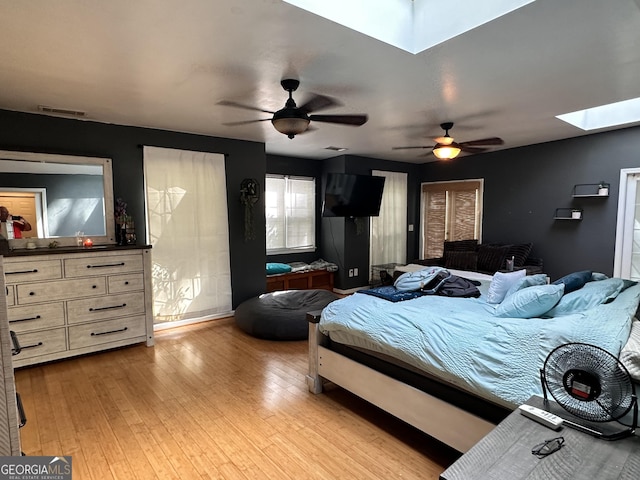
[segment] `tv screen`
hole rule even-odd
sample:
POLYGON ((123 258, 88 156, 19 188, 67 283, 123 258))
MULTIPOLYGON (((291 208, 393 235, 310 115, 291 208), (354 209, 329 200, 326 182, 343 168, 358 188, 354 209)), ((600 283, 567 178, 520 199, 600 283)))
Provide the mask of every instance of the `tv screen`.
POLYGON ((338 173, 328 173, 323 208, 323 217, 366 217, 379 215, 384 185, 385 177, 338 173))

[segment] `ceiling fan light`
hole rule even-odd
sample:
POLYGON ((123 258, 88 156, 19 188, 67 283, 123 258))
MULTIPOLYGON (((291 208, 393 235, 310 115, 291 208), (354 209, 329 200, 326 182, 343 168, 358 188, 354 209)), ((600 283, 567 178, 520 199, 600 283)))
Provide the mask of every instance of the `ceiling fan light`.
POLYGON ((276 118, 272 119, 272 123, 275 129, 279 132, 286 135, 292 139, 297 134, 303 133, 309 127, 310 120, 306 118, 295 117, 293 118, 276 118))
POLYGON ((450 144, 443 144, 439 143, 433 148, 433 152, 436 157, 440 159, 452 159, 458 156, 461 151, 461 147, 455 142, 451 142, 450 144))

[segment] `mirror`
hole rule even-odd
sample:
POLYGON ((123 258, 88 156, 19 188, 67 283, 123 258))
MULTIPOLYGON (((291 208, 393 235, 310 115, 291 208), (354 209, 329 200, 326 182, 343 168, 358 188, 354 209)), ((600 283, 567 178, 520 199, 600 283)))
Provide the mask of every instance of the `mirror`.
POLYGON ((23 239, 10 240, 10 248, 25 248, 28 241, 38 247, 47 247, 53 239, 61 246, 77 246, 76 233, 81 232, 96 245, 115 244, 115 233, 111 160, 106 158, 88 157, 8 151, 0 151, 0 205, 6 206, 12 215, 25 217, 32 226, 32 230, 22 232, 23 239))

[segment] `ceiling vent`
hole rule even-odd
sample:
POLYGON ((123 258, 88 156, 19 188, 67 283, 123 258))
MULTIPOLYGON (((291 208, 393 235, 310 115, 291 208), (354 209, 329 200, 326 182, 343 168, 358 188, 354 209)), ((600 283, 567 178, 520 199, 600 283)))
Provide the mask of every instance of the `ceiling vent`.
POLYGON ((86 112, 68 109, 59 108, 42 105, 38 105, 38 110, 43 113, 55 115, 60 115, 73 117, 77 118, 81 118, 86 117, 86 112))
POLYGON ((348 148, 332 146, 327 146, 329 147, 325 147, 325 149, 340 152, 348 150, 346 149, 348 148))

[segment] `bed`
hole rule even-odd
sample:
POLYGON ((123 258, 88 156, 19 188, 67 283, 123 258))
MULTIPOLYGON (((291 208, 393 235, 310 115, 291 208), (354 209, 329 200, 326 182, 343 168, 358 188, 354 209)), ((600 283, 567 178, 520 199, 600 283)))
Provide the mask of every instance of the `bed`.
POLYGON ((405 301, 392 301, 371 294, 357 293, 330 303, 319 315, 310 315, 308 386, 313 393, 320 393, 326 381, 350 391, 459 451, 465 452, 514 409, 534 394, 541 394, 539 371, 548 353, 555 347, 568 342, 583 342, 597 345, 619 357, 628 342, 634 318, 640 299, 640 285, 623 279, 611 279, 601 274, 584 271, 574 273, 549 285, 545 275, 526 276, 522 273, 497 273, 491 276, 460 271, 448 271, 452 276, 473 279, 480 296, 463 298, 438 295, 421 295, 405 301))

